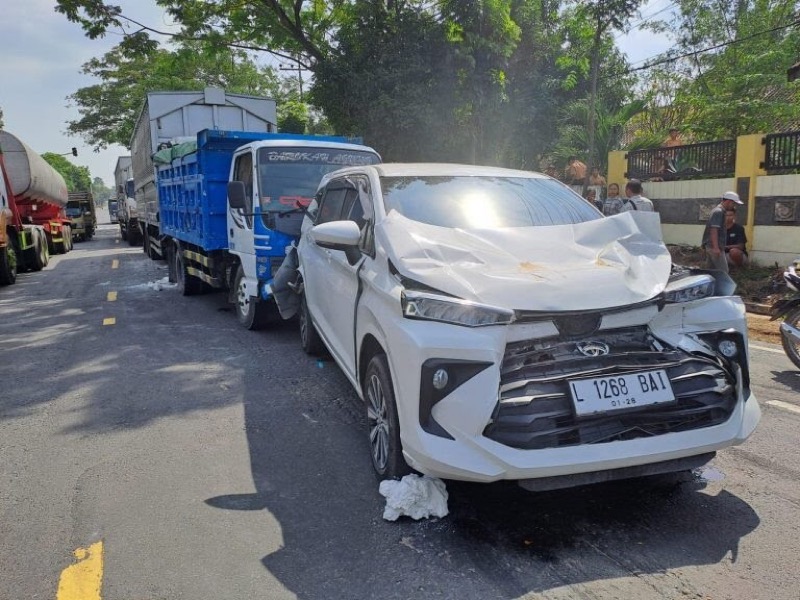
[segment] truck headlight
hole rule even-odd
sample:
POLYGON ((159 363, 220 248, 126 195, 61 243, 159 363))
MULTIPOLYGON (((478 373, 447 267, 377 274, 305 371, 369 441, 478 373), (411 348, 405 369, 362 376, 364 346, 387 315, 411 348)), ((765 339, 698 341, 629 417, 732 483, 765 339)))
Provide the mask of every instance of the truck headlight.
POLYGON ((436 321, 471 327, 485 326, 512 323, 514 316, 514 312, 508 309, 480 304, 460 299, 421 292, 403 291, 401 295, 401 304, 404 317, 412 319, 436 321))
POLYGON ((704 275, 693 275, 675 280, 668 283, 664 291, 664 298, 667 302, 678 303, 694 301, 708 297, 714 294, 716 281, 712 276, 703 274, 704 275))

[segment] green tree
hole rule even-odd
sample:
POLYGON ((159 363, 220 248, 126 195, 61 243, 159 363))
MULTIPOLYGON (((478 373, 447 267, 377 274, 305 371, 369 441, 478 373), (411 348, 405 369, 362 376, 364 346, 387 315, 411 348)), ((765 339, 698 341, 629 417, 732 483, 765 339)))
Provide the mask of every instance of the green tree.
POLYGON ((92 190, 92 181, 88 167, 75 165, 63 156, 55 153, 48 152, 42 154, 42 158, 64 177, 69 192, 92 190))
MULTIPOLYGON (((593 165, 599 167, 601 173, 606 173, 608 168, 608 153, 620 148, 625 127, 629 123, 645 110, 646 104, 644 100, 635 100, 612 111, 600 103, 595 109, 595 121, 594 135, 597 152, 597 160, 593 165)), ((564 110, 559 142, 553 152, 554 156, 564 163, 570 155, 580 156, 589 145, 589 131, 584 124, 588 122, 590 109, 589 100, 585 98, 570 103, 564 110)))
MULTIPOLYGON (((624 29, 641 4, 643 0, 581 0, 574 3, 571 31, 576 39, 584 44, 590 40, 589 56, 575 60, 573 57, 573 63, 584 70, 589 69, 589 86, 587 123, 587 157, 591 166, 599 165, 596 146, 598 107, 598 93, 601 61, 604 57, 602 50, 608 44, 607 35, 610 31, 624 29)), ((569 64, 567 60, 563 64, 569 64)))
POLYGON ((108 201, 111 196, 112 196, 113 190, 107 187, 103 179, 99 177, 95 177, 92 181, 91 189, 94 199, 97 204, 103 204, 108 201))
MULTIPOLYGON (((660 24, 673 31, 676 39, 675 48, 655 62, 667 61, 676 83, 674 106, 686 117, 686 124, 698 139, 724 139, 747 133, 768 132, 795 124, 800 120, 800 82, 787 82, 786 71, 800 56, 800 16, 797 0, 738 0, 734 2, 719 2, 715 0, 681 0, 677 3, 680 10, 674 20, 660 24)), ((650 77, 646 70, 643 77, 650 77)))
POLYGON ((97 150, 115 142, 128 147, 134 124, 148 91, 161 90, 200 90, 209 85, 221 87, 230 92, 275 97, 279 90, 278 79, 273 69, 260 67, 241 50, 233 50, 225 47, 213 48, 198 42, 187 42, 173 51, 160 48, 133 49, 125 45, 118 45, 99 59, 95 58, 84 64, 83 72, 100 79, 100 83, 80 89, 68 97, 78 109, 79 118, 68 123, 69 134, 80 135, 97 150))
POLYGON ((0 129, 3 129, 4 127, 4 123, 3 112, 2 107, 0 107, 0 129))

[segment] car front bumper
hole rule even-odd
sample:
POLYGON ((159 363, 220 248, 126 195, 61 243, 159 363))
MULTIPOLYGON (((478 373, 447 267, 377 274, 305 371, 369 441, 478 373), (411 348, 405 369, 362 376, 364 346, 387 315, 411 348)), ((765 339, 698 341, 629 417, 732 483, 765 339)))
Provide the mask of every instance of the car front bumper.
MULTIPOLYGON (((421 472, 437 477, 482 482, 536 479, 635 467, 707 454, 744 441, 754 430, 760 418, 760 409, 749 388, 746 351, 747 332, 743 305, 738 298, 710 298, 685 304, 643 307, 604 315, 601 328, 589 337, 600 340, 609 332, 639 328, 647 331, 668 349, 690 358, 698 349, 698 337, 723 333, 740 336, 745 356, 727 370, 726 397, 708 401, 708 393, 698 406, 710 415, 707 426, 698 421, 687 430, 661 428, 666 432, 611 423, 619 429, 606 440, 586 432, 599 417, 578 420, 562 414, 566 421, 541 421, 556 432, 572 428, 572 437, 562 444, 551 441, 568 439, 559 434, 539 442, 535 430, 541 426, 526 412, 507 414, 507 420, 521 427, 527 441, 521 444, 507 443, 511 437, 490 433, 498 420, 502 388, 508 387, 508 347, 521 341, 557 339, 559 332, 552 322, 544 321, 478 328, 470 328, 394 317, 382 320, 396 392, 403 450, 407 463, 421 472), (430 365, 466 365, 467 376, 433 404, 428 397, 431 387, 422 379, 431 375, 430 365), (595 436, 590 444, 582 439, 595 436), (543 447, 524 447, 527 443, 543 447)), ((722 369, 714 365, 715 356, 698 366, 690 364, 685 369, 709 369, 711 381, 720 381, 722 369)), ((629 414, 646 416, 651 407, 646 407, 629 414)), ((566 371, 557 383, 565 385, 571 374, 566 371)), ((572 400, 561 398, 561 411, 572 400)))

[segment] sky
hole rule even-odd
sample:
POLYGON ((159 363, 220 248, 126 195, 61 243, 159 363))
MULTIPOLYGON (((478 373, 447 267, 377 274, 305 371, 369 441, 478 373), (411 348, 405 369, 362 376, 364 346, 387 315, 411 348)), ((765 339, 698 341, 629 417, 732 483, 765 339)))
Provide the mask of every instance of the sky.
MULTIPOLYGON (((55 0, 3 0, 3 17, 0 21, 0 101, 6 130, 17 136, 38 153, 51 152, 65 154, 77 147, 78 157, 67 156, 73 164, 89 167, 92 178, 101 177, 108 187, 113 187, 113 172, 118 156, 130 154, 125 147, 113 146, 97 153, 79 137, 71 137, 66 134, 67 122, 79 117, 76 107, 70 107, 66 97, 83 87, 97 83, 93 78, 81 73, 81 65, 92 58, 101 56, 120 41, 119 34, 110 34, 101 39, 88 40, 78 24, 70 23, 63 15, 55 13, 55 0)), ((666 38, 635 27, 629 34, 619 36, 617 43, 633 63, 646 59, 667 49, 672 43, 666 38)), ((169 19, 153 0, 115 0, 114 4, 121 6, 123 14, 156 29, 168 29, 171 24, 169 19)), ((633 24, 668 9, 675 4, 669 0, 649 0, 641 10, 641 18, 633 18, 633 24)))

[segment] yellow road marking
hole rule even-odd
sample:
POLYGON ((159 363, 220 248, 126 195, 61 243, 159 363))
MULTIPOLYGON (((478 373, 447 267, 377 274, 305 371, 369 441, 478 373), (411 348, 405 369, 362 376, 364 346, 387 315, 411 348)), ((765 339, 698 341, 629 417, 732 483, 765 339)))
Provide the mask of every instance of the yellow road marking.
POLYGON ((116 321, 117 320, 113 317, 108 317, 110 318, 104 318, 103 321, 103 325, 115 325, 116 321))
POLYGON ((101 600, 101 592, 103 569, 103 542, 99 541, 86 548, 79 548, 73 552, 77 562, 67 567, 62 571, 59 581, 56 600, 101 600))
POLYGON ((107 301, 112 302, 117 300, 117 292, 115 291, 109 291, 107 295, 107 301))
POLYGON ((117 269, 119 267, 119 263, 118 259, 113 259, 112 262, 111 268, 113 269, 117 269))

